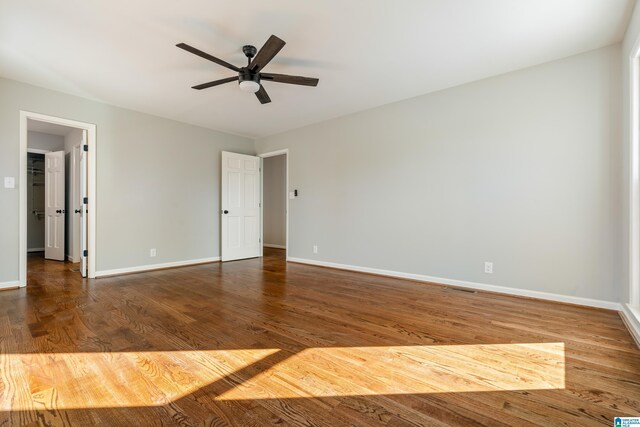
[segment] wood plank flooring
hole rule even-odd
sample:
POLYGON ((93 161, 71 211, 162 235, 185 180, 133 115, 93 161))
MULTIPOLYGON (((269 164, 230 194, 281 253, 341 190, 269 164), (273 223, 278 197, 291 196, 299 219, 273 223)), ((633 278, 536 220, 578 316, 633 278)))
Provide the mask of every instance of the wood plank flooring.
POLYGON ((173 269, 94 280, 82 279, 69 265, 29 256, 29 287, 0 293, 0 425, 68 425, 145 426, 149 425, 276 426, 570 426, 613 425, 614 416, 640 416, 640 354, 616 312, 484 293, 465 293, 439 286, 284 262, 282 250, 267 249, 264 258, 173 269))

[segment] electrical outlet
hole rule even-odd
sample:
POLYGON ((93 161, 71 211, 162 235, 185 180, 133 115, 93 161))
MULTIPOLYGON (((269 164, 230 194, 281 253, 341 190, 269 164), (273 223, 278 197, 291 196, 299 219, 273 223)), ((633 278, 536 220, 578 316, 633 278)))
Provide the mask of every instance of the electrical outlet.
POLYGON ((485 262, 484 267, 484 272, 489 274, 493 274, 493 262, 485 262))
POLYGON ((14 189, 15 187, 15 178, 13 177, 4 177, 4 188, 10 189, 14 189))
POLYGON ((318 247, 317 245, 313 245, 313 253, 316 254, 318 253, 318 247))
POLYGON ((151 250, 150 248, 150 257, 156 257, 157 253, 157 252, 156 248, 152 248, 151 250))

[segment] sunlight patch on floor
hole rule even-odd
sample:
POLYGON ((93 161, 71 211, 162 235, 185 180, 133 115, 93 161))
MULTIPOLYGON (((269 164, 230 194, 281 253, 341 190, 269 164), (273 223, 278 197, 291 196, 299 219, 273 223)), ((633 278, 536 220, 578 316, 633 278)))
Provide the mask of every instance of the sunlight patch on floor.
POLYGON ((235 400, 259 398, 270 392, 273 398, 319 397, 360 395, 471 392, 519 390, 563 389, 565 385, 565 366, 564 343, 534 343, 527 344, 363 347, 313 348, 305 349, 268 370, 219 396, 217 400, 235 400), (256 390, 262 390, 260 396, 256 395, 256 390))
POLYGON ((524 344, 308 348, 296 353, 282 352, 278 349, 264 349, 95 353, 0 354, 0 411, 148 406, 166 405, 202 388, 214 384, 207 392, 216 400, 234 400, 394 394, 409 394, 525 390, 562 389, 565 384, 564 343, 534 343, 524 344))
POLYGON ((250 350, 170 351, 162 352, 66 353, 5 354, 0 356, 0 411, 115 407, 156 406, 165 405, 278 352, 277 348, 250 350))

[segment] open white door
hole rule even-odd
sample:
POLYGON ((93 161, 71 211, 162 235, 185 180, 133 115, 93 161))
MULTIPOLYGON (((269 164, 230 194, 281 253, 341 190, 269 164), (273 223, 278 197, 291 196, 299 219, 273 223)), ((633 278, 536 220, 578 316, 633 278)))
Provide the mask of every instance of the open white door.
POLYGON ((45 153, 45 258, 55 260, 64 261, 65 257, 65 158, 64 151, 45 153))
POLYGON ((227 261, 261 256, 260 229, 261 225, 260 192, 260 171, 261 159, 258 157, 228 152, 222 152, 222 158, 221 221, 221 261, 227 261))
POLYGON ((80 212, 80 244, 81 272, 82 277, 87 277, 87 253, 88 248, 87 235, 87 210, 88 206, 87 191, 87 153, 86 149, 87 145, 87 131, 83 129, 82 143, 80 147, 80 166, 79 171, 80 197, 79 204, 77 208, 80 212))
POLYGON ((66 251, 73 263, 79 263, 81 260, 80 230, 81 214, 80 206, 81 201, 80 188, 80 160, 81 144, 74 146, 70 154, 70 160, 68 164, 69 168, 66 171, 67 177, 69 177, 68 181, 67 190, 71 190, 71 194, 65 194, 68 202, 67 218, 70 220, 66 224, 71 228, 66 230, 67 236, 67 246, 66 251))

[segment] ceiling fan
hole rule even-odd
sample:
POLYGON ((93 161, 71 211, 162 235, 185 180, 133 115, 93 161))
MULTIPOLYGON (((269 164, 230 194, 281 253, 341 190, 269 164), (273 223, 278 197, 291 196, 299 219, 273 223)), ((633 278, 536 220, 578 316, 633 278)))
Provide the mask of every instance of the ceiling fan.
POLYGON ((175 46, 239 73, 238 75, 197 85, 191 88, 200 90, 235 81, 239 81, 239 86, 241 90, 254 93, 263 105, 272 101, 260 81, 267 81, 308 86, 317 86, 319 79, 313 78, 280 74, 266 73, 260 72, 275 56, 284 46, 285 42, 272 34, 259 52, 254 46, 248 45, 243 46, 242 51, 248 59, 248 65, 240 68, 184 43, 180 43, 175 46))

